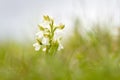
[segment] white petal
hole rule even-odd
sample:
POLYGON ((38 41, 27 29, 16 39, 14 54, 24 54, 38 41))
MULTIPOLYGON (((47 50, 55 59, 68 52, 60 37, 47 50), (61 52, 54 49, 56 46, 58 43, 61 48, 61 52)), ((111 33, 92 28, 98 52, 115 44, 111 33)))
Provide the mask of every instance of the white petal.
POLYGON ((34 47, 40 44, 37 43, 34 43, 33 45, 34 47))
POLYGON ((49 38, 45 38, 45 36, 42 40, 42 44, 45 45, 49 45, 49 38))
POLYGON ((34 46, 36 51, 38 51, 39 50, 41 46, 37 43, 34 43, 33 46, 34 46))
POLYGON ((60 37, 62 33, 62 31, 58 30, 56 30, 55 33, 54 37, 56 41, 58 38, 60 38, 60 37))
POLYGON ((36 34, 36 38, 37 37, 41 39, 43 36, 43 32, 37 32, 36 34))
POLYGON ((40 49, 40 47, 35 47, 35 51, 39 51, 40 49))
POLYGON ((65 48, 61 45, 63 44, 59 44, 58 51, 62 50, 63 49, 65 48))
POLYGON ((46 51, 46 48, 43 48, 43 51, 46 51))

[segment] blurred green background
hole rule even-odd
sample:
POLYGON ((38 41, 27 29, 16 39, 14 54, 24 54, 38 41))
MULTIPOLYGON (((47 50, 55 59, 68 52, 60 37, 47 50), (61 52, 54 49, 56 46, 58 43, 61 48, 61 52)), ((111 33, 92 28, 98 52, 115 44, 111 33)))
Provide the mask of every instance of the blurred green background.
MULTIPOLYGON (((46 56, 41 53, 43 52, 36 52, 32 46, 33 42, 29 41, 25 43, 21 43, 13 40, 7 40, 0 43, 0 80, 103 80, 119 80, 120 78, 120 34, 113 36, 109 28, 109 25, 103 25, 97 24, 93 26, 95 28, 93 28, 89 31, 85 31, 84 34, 80 33, 81 31, 82 33, 82 27, 79 20, 76 20, 74 25, 74 29, 71 36, 67 37, 67 39, 63 41, 64 46, 64 50, 63 50, 59 52, 54 56, 46 56), (102 28, 102 26, 104 26, 107 28, 102 28)), ((119 27, 118 29, 118 33, 120 33, 119 27)))
POLYGON ((120 10, 119 6, 120 2, 119 0, 68 0, 55 0, 51 1, 47 0, 41 1, 43 0, 22 0, 18 1, 14 0, 0 0, 0 80, 120 80, 120 27, 119 21, 120 23, 120 10), (44 55, 42 52, 36 52, 32 46, 35 41, 34 33, 38 30, 36 26, 41 20, 41 15, 45 15, 47 14, 56 18, 55 20, 58 24, 60 21, 65 24, 65 29, 64 31, 62 43, 64 47, 64 50, 60 51, 59 50, 55 56, 44 55))

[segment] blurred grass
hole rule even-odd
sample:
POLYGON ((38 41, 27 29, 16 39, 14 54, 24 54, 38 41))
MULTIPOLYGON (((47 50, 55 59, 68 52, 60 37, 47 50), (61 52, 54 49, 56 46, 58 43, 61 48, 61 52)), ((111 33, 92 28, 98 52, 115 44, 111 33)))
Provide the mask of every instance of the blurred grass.
MULTIPOLYGON (((73 34, 65 41, 64 40, 64 45, 65 49, 55 56, 45 56, 40 52, 36 52, 32 46, 32 42, 22 43, 21 43, 14 41, 5 41, 0 43, 0 80, 120 80, 120 34, 118 34, 115 38, 112 34, 110 28, 109 30, 109 25, 102 25, 98 24, 94 25, 91 31, 86 31, 86 35, 82 33, 82 24, 81 26, 79 19, 75 22, 73 34)), ((120 32, 118 29, 119 33, 120 33, 120 32)))

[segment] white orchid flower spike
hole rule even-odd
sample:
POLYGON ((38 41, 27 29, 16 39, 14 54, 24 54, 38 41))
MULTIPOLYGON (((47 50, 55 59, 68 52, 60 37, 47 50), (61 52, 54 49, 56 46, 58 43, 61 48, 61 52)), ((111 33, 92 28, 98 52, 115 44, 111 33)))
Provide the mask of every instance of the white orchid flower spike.
POLYGON ((41 48, 44 53, 45 51, 47 55, 48 54, 52 55, 56 53, 58 49, 59 50, 62 50, 63 48, 62 43, 61 45, 60 41, 57 36, 57 32, 62 31, 60 30, 64 29, 65 26, 63 24, 55 25, 54 23, 54 19, 50 17, 48 15, 44 16, 43 17, 43 23, 38 25, 39 29, 39 30, 36 34, 35 33, 37 42, 34 44, 32 45, 34 46, 36 51, 39 51, 41 48))

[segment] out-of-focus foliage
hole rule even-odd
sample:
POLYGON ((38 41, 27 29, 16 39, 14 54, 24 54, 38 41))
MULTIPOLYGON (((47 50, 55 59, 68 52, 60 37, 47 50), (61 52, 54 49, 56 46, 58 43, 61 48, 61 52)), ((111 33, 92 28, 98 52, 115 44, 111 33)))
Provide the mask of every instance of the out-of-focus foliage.
POLYGON ((120 80, 120 54, 119 56, 120 50, 120 34, 117 35, 119 36, 114 37, 111 33, 110 28, 109 30, 109 25, 102 25, 98 24, 94 26, 91 30, 86 32, 86 34, 82 34, 82 28, 83 28, 81 24, 79 24, 79 20, 75 22, 74 30, 73 34, 65 41, 64 42, 64 50, 59 52, 58 53, 57 55, 53 56, 42 55, 41 52, 36 52, 32 46, 32 43, 26 43, 22 44, 14 41, 5 42, 1 42, 0 45, 0 80, 120 80))

